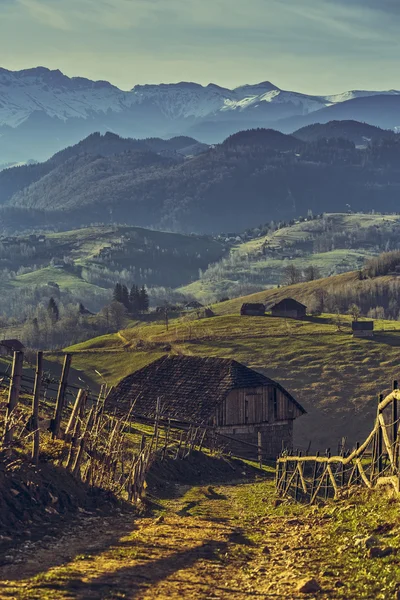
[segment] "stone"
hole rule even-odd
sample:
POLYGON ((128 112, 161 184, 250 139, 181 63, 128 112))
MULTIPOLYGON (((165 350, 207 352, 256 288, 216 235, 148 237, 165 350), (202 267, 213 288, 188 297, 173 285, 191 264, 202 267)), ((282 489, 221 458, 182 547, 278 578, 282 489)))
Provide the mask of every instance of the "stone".
POLYGON ((293 519, 289 519, 286 524, 290 526, 295 526, 304 525, 304 522, 299 519, 295 519, 297 518, 293 519))
POLYGON ((163 515, 161 515, 155 519, 154 524, 160 524, 164 522, 164 520, 165 520, 163 515))
POLYGON ((337 588, 341 588, 345 586, 344 582, 340 580, 338 580, 334 583, 334 587, 337 588))
POLYGON ((370 537, 365 538, 364 542, 367 549, 368 548, 374 547, 378 545, 379 545, 379 541, 376 537, 372 536, 368 536, 370 537))
POLYGON ((355 546, 361 548, 359 547, 364 548, 378 547, 379 545, 379 541, 376 537, 372 536, 366 536, 358 535, 354 538, 355 542, 355 546))
POLYGON ((368 557, 371 558, 383 558, 392 554, 393 553, 393 549, 392 547, 388 547, 384 548, 378 546, 374 546, 369 548, 368 557))
POLYGON ((309 579, 308 578, 300 580, 296 588, 298 592, 306 594, 312 594, 317 593, 321 591, 321 587, 317 581, 316 579, 309 579))

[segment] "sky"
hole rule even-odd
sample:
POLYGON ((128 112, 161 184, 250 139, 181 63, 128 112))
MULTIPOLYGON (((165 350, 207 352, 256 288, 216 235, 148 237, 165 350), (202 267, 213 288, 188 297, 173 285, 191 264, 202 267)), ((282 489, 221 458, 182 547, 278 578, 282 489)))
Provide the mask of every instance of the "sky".
POLYGON ((12 70, 41 66, 60 70, 67 75, 107 80, 123 89, 131 89, 135 84, 186 81, 194 81, 204 84, 211 82, 228 87, 269 80, 279 87, 314 94, 338 93, 350 89, 400 89, 399 57, 400 53, 400 0, 35 0, 0 0, 0 66, 12 70))

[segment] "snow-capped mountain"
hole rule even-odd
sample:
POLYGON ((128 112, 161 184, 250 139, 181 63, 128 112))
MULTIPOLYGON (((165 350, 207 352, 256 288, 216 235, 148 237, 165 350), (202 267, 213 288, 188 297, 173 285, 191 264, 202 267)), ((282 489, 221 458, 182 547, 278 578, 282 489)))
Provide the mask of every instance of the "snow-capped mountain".
MULTIPOLYGON (((196 83, 185 82, 174 84, 138 85, 129 91, 123 91, 105 81, 93 81, 79 77, 69 78, 60 72, 39 67, 15 72, 0 68, 0 162, 20 161, 30 159, 44 159, 67 145, 75 143, 95 131, 112 131, 121 135, 135 137, 168 136, 185 134, 196 135, 201 141, 218 142, 224 137, 239 130, 254 127, 267 127, 286 130, 289 126, 286 120, 295 120, 294 129, 301 126, 300 118, 318 119, 318 112, 341 103, 350 102, 355 99, 374 96, 378 98, 389 95, 398 96, 400 92, 393 90, 383 92, 369 91, 352 91, 330 96, 314 96, 283 90, 268 81, 253 85, 244 85, 231 90, 214 84, 203 86, 196 83)), ((400 124, 400 117, 393 126, 400 124)))

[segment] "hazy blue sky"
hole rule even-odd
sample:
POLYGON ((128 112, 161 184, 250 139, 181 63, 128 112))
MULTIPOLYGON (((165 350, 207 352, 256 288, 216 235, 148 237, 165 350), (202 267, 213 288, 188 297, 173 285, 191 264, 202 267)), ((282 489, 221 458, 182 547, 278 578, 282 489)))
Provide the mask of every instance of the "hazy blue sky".
POLYGON ((400 88, 400 0, 37 0, 0 0, 0 66, 11 69, 18 69, 41 65, 60 69, 68 75, 80 75, 95 79, 106 79, 127 90, 137 83, 154 83, 187 80, 231 86, 268 80, 283 88, 313 93, 332 93, 351 88, 367 88, 371 89, 400 88))

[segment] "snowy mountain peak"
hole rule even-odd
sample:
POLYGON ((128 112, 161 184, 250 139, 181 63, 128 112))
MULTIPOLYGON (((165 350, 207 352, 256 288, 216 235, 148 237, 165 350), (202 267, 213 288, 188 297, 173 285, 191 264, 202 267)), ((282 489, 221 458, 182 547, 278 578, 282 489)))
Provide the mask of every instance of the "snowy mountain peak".
POLYGON ((20 161, 30 157, 39 158, 38 141, 43 137, 41 157, 47 156, 47 148, 51 146, 53 153, 69 143, 75 143, 93 132, 110 130, 121 135, 137 137, 181 135, 194 135, 206 141, 218 140, 240 129, 256 127, 278 128, 281 120, 305 117, 331 106, 342 105, 356 98, 384 95, 400 95, 395 89, 386 92, 366 91, 352 91, 330 96, 313 96, 281 89, 269 81, 245 85, 230 89, 211 83, 204 85, 188 81, 173 83, 137 85, 129 91, 123 91, 106 81, 94 81, 81 77, 68 77, 60 71, 40 66, 15 72, 0 68, 0 155, 6 156, 1 162, 20 161))
POLYGON ((276 86, 269 81, 265 81, 257 84, 248 84, 235 88, 234 91, 239 99, 243 99, 250 96, 260 95, 276 90, 280 91, 280 88, 276 86))

